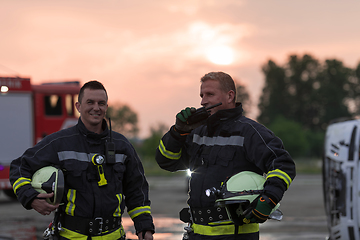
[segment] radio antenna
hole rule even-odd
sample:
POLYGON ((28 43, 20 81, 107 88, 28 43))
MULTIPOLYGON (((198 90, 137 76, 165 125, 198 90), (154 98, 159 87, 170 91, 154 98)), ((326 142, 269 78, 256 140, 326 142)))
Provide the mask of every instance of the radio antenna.
POLYGON ((109 116, 108 120, 109 119, 110 137, 110 142, 106 142, 105 144, 105 148, 106 162, 108 164, 114 164, 116 163, 115 154, 115 145, 112 138, 112 133, 111 120, 109 116))
POLYGON ((109 118, 109 122, 110 134, 110 142, 112 142, 112 133, 111 120, 109 116, 108 120, 109 118))

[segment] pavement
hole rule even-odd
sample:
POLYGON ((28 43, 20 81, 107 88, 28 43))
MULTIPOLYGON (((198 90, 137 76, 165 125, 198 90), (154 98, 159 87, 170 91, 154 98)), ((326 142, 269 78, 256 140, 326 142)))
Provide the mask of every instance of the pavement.
MULTIPOLYGON (((286 240, 290 239, 295 240, 325 240, 328 235, 324 206, 322 186, 322 178, 320 174, 314 175, 306 175, 300 174, 295 179, 281 202, 280 208, 284 215, 283 220, 281 221, 270 220, 260 225, 260 240, 286 240)), ((150 198, 152 202, 151 206, 156 230, 154 237, 157 240, 180 240, 182 235, 185 224, 178 219, 178 213, 182 208, 186 207, 187 193, 187 184, 184 172, 184 176, 175 173, 173 177, 148 177, 148 181, 150 185, 150 198)), ((52 216, 43 216, 32 210, 26 210, 15 200, 11 200, 1 192, 0 195, 0 240, 6 239, 25 240, 29 240, 42 239, 42 233, 52 219, 52 216)), ((128 239, 137 239, 133 232, 134 231, 131 220, 125 212, 123 220, 128 239)))

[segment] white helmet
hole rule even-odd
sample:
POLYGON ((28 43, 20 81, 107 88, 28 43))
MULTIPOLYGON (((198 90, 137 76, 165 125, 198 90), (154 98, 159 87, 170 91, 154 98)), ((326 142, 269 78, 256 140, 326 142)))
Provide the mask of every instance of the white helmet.
POLYGON ((40 193, 49 193, 54 192, 54 196, 51 198, 47 198, 46 201, 51 204, 55 205, 61 202, 63 196, 64 190, 64 178, 63 173, 61 170, 51 166, 47 166, 40 169, 35 172, 32 178, 32 180, 31 184, 34 189, 40 193))
MULTIPOLYGON (((244 171, 234 175, 228 179, 224 182, 219 190, 213 188, 208 190, 207 195, 214 194, 217 198, 215 206, 225 207, 229 218, 235 223, 242 224, 242 219, 246 214, 245 212, 251 204, 255 200, 263 193, 265 178, 259 174, 249 171, 244 171)), ((278 220, 281 220, 282 216, 281 211, 277 208, 281 205, 278 203, 273 209, 270 215, 270 218, 278 220)))

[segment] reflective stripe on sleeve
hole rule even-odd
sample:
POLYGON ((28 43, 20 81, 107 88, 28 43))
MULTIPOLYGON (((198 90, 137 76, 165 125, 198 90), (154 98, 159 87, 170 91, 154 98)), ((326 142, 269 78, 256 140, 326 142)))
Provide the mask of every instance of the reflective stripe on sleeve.
POLYGON ((159 149, 159 150, 163 156, 169 159, 177 160, 178 159, 181 157, 181 151, 182 153, 181 149, 180 152, 176 153, 172 152, 168 150, 166 150, 165 146, 162 140, 160 140, 159 149))
POLYGON ((16 192, 18 189, 19 188, 22 186, 26 185, 27 184, 31 184, 31 179, 22 177, 18 178, 20 179, 17 179, 13 185, 14 192, 16 195, 16 192))
MULTIPOLYGON (((196 224, 192 224, 191 226, 194 232, 194 233, 209 236, 230 235, 234 234, 235 232, 235 225, 223 225, 213 226, 196 224)), ((246 224, 239 226, 238 234, 242 234, 255 233, 259 231, 259 224, 255 223, 250 223, 252 224, 246 224)))
POLYGON ((150 214, 151 214, 151 210, 150 206, 142 206, 144 207, 139 207, 135 208, 128 212, 128 213, 132 220, 133 219, 138 216, 145 213, 150 214))
POLYGON ((271 171, 268 172, 266 179, 273 177, 277 177, 283 180, 286 184, 286 185, 288 189, 290 185, 292 181, 292 180, 287 173, 284 172, 278 169, 271 171))

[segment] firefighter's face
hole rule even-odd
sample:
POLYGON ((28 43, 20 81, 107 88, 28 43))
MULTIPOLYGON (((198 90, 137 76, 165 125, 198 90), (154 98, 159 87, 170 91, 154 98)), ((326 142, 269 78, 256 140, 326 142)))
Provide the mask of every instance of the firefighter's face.
POLYGON ((201 84, 200 93, 200 97, 202 98, 201 103, 202 106, 207 107, 214 105, 220 102, 223 104, 210 110, 210 113, 213 114, 219 110, 226 109, 234 108, 235 107, 235 103, 233 101, 235 93, 231 90, 232 91, 225 92, 221 89, 220 84, 218 81, 214 80, 207 80, 201 84))
POLYGON ((108 106, 107 101, 107 96, 104 90, 98 89, 84 89, 83 98, 82 96, 81 102, 76 102, 76 107, 79 112, 81 116, 81 120, 88 129, 89 130, 95 132, 100 133, 101 131, 102 120, 104 119, 108 106))

